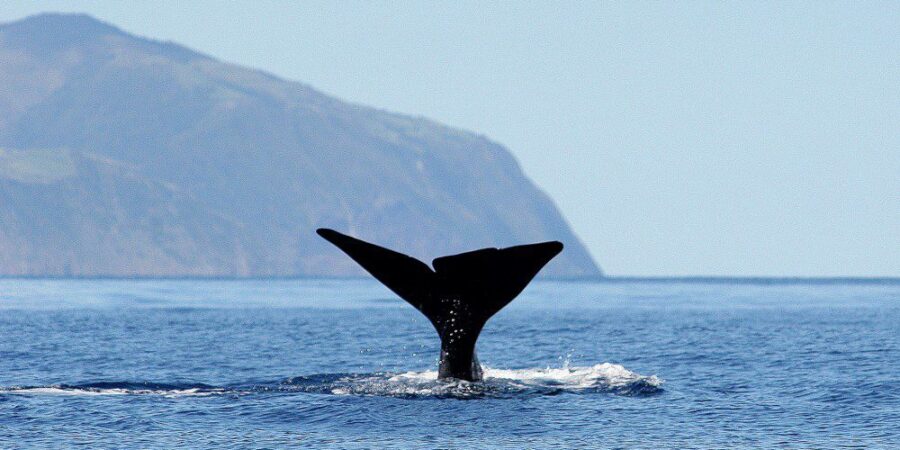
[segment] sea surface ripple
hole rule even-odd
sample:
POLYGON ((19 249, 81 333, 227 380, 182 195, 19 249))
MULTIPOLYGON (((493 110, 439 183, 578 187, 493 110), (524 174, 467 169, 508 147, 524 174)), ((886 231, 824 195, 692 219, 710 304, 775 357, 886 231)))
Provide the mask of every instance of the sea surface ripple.
POLYGON ((612 280, 597 282, 537 282, 487 324, 477 351, 486 371, 484 382, 437 380, 438 339, 425 317, 370 280, 86 280, 0 279, 0 448, 511 448, 900 448, 900 283, 896 280, 612 280))

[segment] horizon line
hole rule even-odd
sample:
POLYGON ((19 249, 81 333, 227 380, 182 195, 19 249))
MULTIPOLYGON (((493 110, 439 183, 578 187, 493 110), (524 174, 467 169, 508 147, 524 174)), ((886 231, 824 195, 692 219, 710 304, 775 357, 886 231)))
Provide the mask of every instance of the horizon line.
MULTIPOLYGON (((534 282, 599 283, 628 283, 635 282, 658 283, 682 283, 715 284, 729 283, 742 284, 900 284, 900 276, 746 276, 716 275, 662 276, 604 276, 570 277, 538 277, 534 282)), ((13 280, 32 280, 63 281, 67 280, 128 281, 223 281, 308 280, 331 281, 372 280, 369 276, 302 275, 264 276, 204 275, 123 275, 89 275, 85 276, 71 275, 0 275, 0 281, 13 280)))

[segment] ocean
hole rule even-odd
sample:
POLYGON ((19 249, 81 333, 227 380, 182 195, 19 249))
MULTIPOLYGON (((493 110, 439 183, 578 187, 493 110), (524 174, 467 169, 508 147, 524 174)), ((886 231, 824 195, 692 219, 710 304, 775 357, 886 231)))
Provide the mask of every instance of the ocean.
POLYGON ((668 280, 615 279, 596 282, 537 281, 487 324, 478 343, 478 356, 486 369, 483 383, 437 381, 438 338, 425 317, 376 282, 362 279, 187 280, 1 279, 0 284, 0 448, 548 448, 900 448, 900 281, 893 279, 843 280, 696 279, 668 280))

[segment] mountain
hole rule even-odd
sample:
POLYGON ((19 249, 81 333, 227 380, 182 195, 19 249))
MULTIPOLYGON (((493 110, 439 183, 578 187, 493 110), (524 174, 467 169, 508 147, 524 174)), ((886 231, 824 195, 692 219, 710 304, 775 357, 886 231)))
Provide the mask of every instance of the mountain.
POLYGON ((302 84, 216 60, 178 45, 140 38, 85 15, 44 14, 0 26, 0 275, 99 276, 248 276, 359 275, 356 265, 313 232, 318 227, 330 227, 423 259, 489 246, 505 246, 553 239, 565 242, 566 250, 544 270, 557 277, 599 276, 601 272, 548 197, 527 179, 508 150, 482 136, 415 118, 339 101, 302 84))

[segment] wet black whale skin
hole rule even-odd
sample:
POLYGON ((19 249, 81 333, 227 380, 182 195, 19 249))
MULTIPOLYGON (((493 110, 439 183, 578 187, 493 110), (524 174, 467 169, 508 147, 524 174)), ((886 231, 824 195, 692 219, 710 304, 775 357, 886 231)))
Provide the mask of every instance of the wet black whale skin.
POLYGON ((325 228, 316 230, 318 234, 339 248, 390 289, 425 315, 434 326, 441 340, 441 352, 439 378, 453 378, 471 381, 482 380, 482 371, 475 352, 475 343, 487 320, 514 299, 549 261, 562 251, 563 243, 554 241, 503 248, 488 248, 437 258, 432 263, 434 269, 414 258, 325 228))

